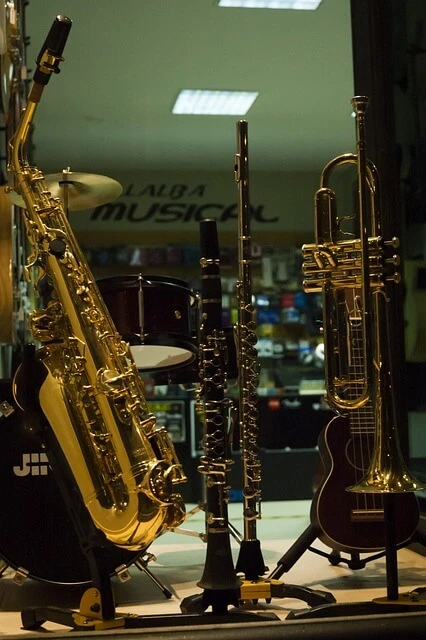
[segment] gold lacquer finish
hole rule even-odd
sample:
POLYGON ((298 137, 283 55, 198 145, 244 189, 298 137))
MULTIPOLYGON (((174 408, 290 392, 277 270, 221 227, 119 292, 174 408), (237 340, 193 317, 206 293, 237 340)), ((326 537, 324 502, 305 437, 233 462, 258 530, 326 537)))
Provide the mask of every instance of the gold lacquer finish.
POLYGON ((365 115, 369 100, 362 95, 351 99, 356 121, 357 153, 344 154, 330 161, 322 171, 320 188, 315 195, 315 244, 308 244, 303 247, 304 288, 306 292, 323 292, 323 325, 325 353, 326 401, 340 413, 361 408, 370 400, 375 412, 375 442, 366 476, 356 485, 347 489, 354 492, 383 493, 395 493, 420 490, 424 488, 410 473, 403 459, 399 443, 391 370, 389 318, 390 282, 397 286, 402 281, 398 269, 400 258, 396 252, 399 246, 398 238, 384 239, 382 233, 378 171, 365 154, 365 115), (355 164, 357 171, 358 218, 359 238, 350 238, 340 228, 340 221, 337 216, 335 192, 330 188, 330 178, 334 169, 345 164, 355 164), (355 334, 362 345, 359 359, 361 363, 354 376, 352 363, 355 334))
MULTIPOLYGON (((39 392, 40 405, 59 442, 94 523, 112 543, 130 549, 144 548, 165 530, 178 526, 184 518, 184 506, 180 495, 173 492, 174 485, 186 479, 176 456, 172 442, 164 428, 157 428, 154 415, 149 413, 144 396, 144 386, 128 347, 117 332, 81 250, 77 243, 60 200, 52 197, 46 187, 42 173, 26 161, 25 148, 30 127, 45 84, 36 81, 36 76, 27 103, 9 148, 10 187, 25 201, 25 226, 32 252, 27 261, 27 270, 38 269, 39 283, 44 282, 50 290, 50 298, 44 309, 38 309, 32 314, 31 329, 34 339, 43 345, 35 355, 46 367, 48 374, 39 392)), ((50 48, 41 59, 39 68, 45 75, 55 70, 61 57, 54 55, 50 48)), ((57 20, 69 20, 58 15, 57 20)))

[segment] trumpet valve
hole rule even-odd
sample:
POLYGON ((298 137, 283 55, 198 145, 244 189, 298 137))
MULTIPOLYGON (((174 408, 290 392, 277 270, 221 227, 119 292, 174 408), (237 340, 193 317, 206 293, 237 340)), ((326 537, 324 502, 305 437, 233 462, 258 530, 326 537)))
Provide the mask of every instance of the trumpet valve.
POLYGON ((390 240, 386 241, 384 241, 384 245, 389 246, 395 249, 399 248, 400 244, 400 241, 398 237, 394 237, 390 240))
POLYGON ((385 263, 388 264, 395 265, 393 266, 398 266, 401 264, 401 260, 399 255, 395 254, 390 258, 385 259, 385 263))
POLYGON ((399 272, 395 272, 393 275, 389 276, 386 277, 386 281, 389 282, 393 282, 396 284, 400 284, 402 280, 402 277, 400 273, 399 272))

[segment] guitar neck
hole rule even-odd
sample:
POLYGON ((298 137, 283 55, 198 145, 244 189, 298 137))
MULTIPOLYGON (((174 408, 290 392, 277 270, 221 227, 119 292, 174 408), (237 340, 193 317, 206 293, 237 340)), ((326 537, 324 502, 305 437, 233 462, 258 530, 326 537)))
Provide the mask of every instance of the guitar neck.
MULTIPOLYGON (((349 349, 348 376, 350 382, 345 392, 349 400, 358 397, 364 383, 364 378, 365 364, 363 360, 363 339, 361 321, 361 316, 356 303, 356 289, 351 292, 353 296, 352 308, 348 309, 348 319, 347 326, 349 349)), ((351 435, 374 435, 376 426, 375 421, 375 412, 372 399, 369 399, 367 403, 359 408, 353 409, 348 412, 348 416, 350 431, 351 435)))

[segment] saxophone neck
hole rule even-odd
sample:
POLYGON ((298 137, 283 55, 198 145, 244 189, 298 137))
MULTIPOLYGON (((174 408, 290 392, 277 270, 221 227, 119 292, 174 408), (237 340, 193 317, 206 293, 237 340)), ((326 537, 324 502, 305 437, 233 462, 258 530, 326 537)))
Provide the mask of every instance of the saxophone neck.
POLYGON ((8 171, 10 180, 9 183, 12 189, 20 193, 19 185, 15 182, 20 182, 19 178, 24 172, 28 165, 26 154, 26 146, 37 106, 36 102, 28 101, 27 106, 22 110, 20 119, 16 131, 9 141, 8 146, 8 171))
POLYGON ((25 170, 28 166, 25 149, 34 115, 43 93, 44 89, 53 73, 59 73, 59 64, 63 60, 62 55, 72 23, 68 17, 59 15, 55 19, 44 42, 36 61, 37 65, 27 100, 27 106, 23 110, 15 133, 9 143, 8 173, 11 180, 11 188, 23 197, 26 203, 25 194, 25 187, 23 187, 25 170))

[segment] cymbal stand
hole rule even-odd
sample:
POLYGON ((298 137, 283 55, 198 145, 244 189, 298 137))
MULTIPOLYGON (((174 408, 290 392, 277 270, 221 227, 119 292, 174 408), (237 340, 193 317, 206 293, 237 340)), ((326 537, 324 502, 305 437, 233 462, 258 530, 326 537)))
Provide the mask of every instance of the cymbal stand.
POLYGON ((63 190, 63 204, 64 210, 67 216, 69 216, 69 185, 72 184, 68 179, 68 177, 71 172, 70 167, 67 167, 67 169, 63 169, 62 173, 63 175, 63 180, 59 183, 63 190))

